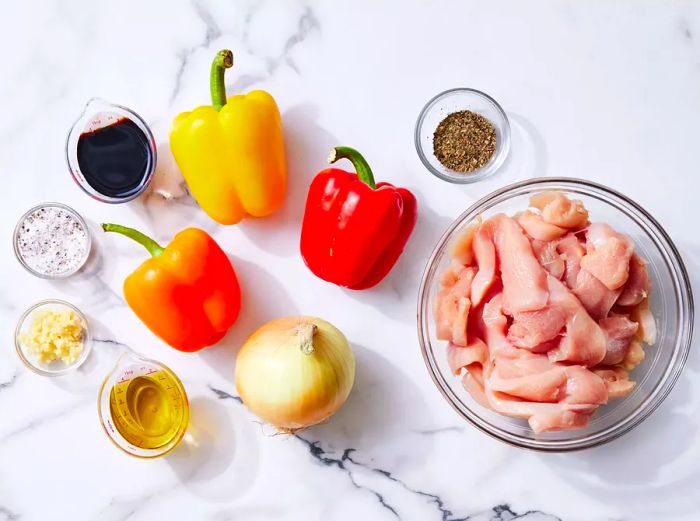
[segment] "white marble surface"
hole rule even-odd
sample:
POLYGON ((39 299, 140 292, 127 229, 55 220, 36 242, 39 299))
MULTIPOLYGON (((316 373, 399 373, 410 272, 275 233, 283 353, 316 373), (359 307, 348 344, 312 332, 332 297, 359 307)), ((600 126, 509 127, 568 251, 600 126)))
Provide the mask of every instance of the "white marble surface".
POLYGON ((0 20, 0 156, 3 185, 0 230, 4 243, 0 264, 0 322, 5 339, 0 355, 0 520, 352 520, 662 520, 697 520, 700 507, 699 356, 694 351, 679 383, 664 405, 635 431, 604 447, 567 455, 543 455, 510 448, 481 434, 457 417, 431 383, 420 354, 415 329, 416 290, 425 259, 445 226, 474 200, 509 182, 539 175, 578 176, 606 183, 637 200, 659 219, 677 243, 696 282, 700 248, 694 212, 700 187, 697 152, 700 110, 700 3, 619 1, 573 2, 369 2, 206 2, 103 2, 49 0, 5 3, 0 20), (260 86, 274 94, 282 109, 290 168, 289 194, 283 210, 273 217, 226 228, 215 225, 186 198, 165 203, 157 194, 126 205, 108 206, 89 199, 73 184, 62 157, 66 131, 88 97, 97 96, 132 107, 150 122, 161 146, 160 174, 174 172, 167 154, 167 130, 177 112, 208 101, 208 69, 213 52, 223 47, 233 48, 237 64, 228 77, 229 93, 260 86), (124 304, 120 282, 144 257, 142 250, 122 239, 97 235, 99 255, 83 276, 58 284, 33 278, 15 261, 9 240, 16 219, 32 204, 55 199, 73 206, 94 224, 107 220, 137 226, 164 241, 188 223, 208 229, 234 258, 245 292, 242 316, 222 344, 195 355, 176 352, 153 337, 124 304), (381 178, 411 188, 419 198, 421 214, 413 239, 391 275, 376 289, 355 294, 317 280, 306 269, 298 253, 299 226, 307 184, 335 143, 361 148, 381 178), (355 347, 358 363, 357 385, 347 405, 328 423, 291 438, 269 435, 234 397, 233 366, 237 347, 253 328, 272 317, 300 313, 321 315, 343 329, 355 347), (96 413, 96 389, 122 343, 166 363, 181 376, 190 395, 197 448, 184 445, 163 460, 139 461, 117 451, 103 434, 96 413), (506 169, 486 182, 459 188, 432 177, 419 163, 412 140, 413 124, 422 104, 435 93, 457 85, 484 89, 501 102, 513 123, 513 148, 506 169), (98 341, 85 371, 61 380, 42 378, 25 370, 13 352, 12 333, 17 317, 29 304, 46 297, 67 298, 90 314, 98 341))

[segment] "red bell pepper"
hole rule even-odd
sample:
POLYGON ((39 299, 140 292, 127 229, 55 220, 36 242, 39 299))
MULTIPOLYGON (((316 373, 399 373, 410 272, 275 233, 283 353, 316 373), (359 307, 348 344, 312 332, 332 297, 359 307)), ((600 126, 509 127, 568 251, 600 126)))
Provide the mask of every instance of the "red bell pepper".
POLYGON ((301 232, 301 253, 305 263, 313 273, 322 279, 355 290, 370 288, 380 282, 391 269, 403 250, 415 225, 417 217, 417 202, 412 193, 387 183, 376 184, 370 167, 360 153, 350 147, 336 147, 330 152, 329 162, 333 163, 339 159, 347 158, 354 164, 357 174, 334 168, 326 169, 318 173, 310 185, 301 232))

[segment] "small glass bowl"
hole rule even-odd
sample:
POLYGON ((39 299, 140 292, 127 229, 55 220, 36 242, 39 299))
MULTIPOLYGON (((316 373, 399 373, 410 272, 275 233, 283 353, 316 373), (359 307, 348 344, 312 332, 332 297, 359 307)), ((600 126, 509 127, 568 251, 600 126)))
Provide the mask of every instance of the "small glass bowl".
POLYGON ((16 225, 13 234, 13 247, 17 259, 26 270, 33 275, 45 279, 61 279, 69 277, 75 274, 84 266, 90 255, 92 243, 91 234, 86 222, 79 213, 72 208, 64 204, 55 202, 45 202, 31 208, 21 216, 16 225), (85 255, 74 269, 58 274, 46 274, 35 270, 27 264, 20 252, 18 242, 18 235, 22 224, 28 216, 40 209, 54 207, 60 208, 71 214, 85 230, 87 242, 85 248, 85 255))
POLYGON ((418 312, 418 331, 421 348, 427 368, 438 389, 458 414, 482 431, 511 445, 536 450, 554 452, 578 450, 603 444, 621 436, 641 423, 662 403, 677 381, 684 367, 690 351, 693 327, 694 307, 691 287, 685 266, 673 242, 657 221, 639 205, 622 194, 602 185, 579 179, 557 178, 539 178, 513 184, 490 194, 475 203, 453 222, 439 240, 429 259, 419 289, 418 312), (654 345, 645 347, 646 359, 629 374, 637 385, 627 397, 612 400, 597 410, 586 427, 576 430, 534 434, 525 420, 502 415, 481 405, 463 388, 460 378, 452 374, 447 363, 447 343, 436 338, 433 310, 433 301, 438 291, 440 275, 450 263, 449 247, 456 237, 479 216, 487 217, 500 212, 511 215, 528 207, 529 197, 536 193, 550 190, 560 191, 583 202, 594 222, 604 222, 633 239, 636 251, 646 260, 652 284, 650 304, 657 328, 657 339, 654 345))
POLYGON ((24 312, 18 321, 15 331, 15 345, 17 353, 21 361, 30 369, 39 375, 52 377, 64 375, 76 369, 84 363, 88 356, 92 348, 92 339, 87 319, 83 313, 75 306, 65 301, 57 299, 48 299, 39 302, 32 306, 24 312), (49 364, 42 364, 35 360, 32 355, 21 342, 20 337, 25 330, 30 326, 33 312, 43 309, 60 309, 67 307, 74 311, 83 323, 83 350, 77 360, 72 364, 68 365, 60 360, 55 361, 49 364))
POLYGON ((421 161, 430 172, 439 178, 452 183, 461 184, 474 183, 492 175, 502 166, 508 154, 510 147, 510 125, 505 112, 495 100, 483 92, 469 88, 455 88, 441 93, 429 100, 420 113, 415 128, 415 145, 421 161), (496 133, 496 150, 487 164, 482 167, 471 172, 462 173, 451 170, 443 166, 433 154, 433 135, 440 122, 450 114, 463 110, 469 110, 485 117, 494 125, 496 133))

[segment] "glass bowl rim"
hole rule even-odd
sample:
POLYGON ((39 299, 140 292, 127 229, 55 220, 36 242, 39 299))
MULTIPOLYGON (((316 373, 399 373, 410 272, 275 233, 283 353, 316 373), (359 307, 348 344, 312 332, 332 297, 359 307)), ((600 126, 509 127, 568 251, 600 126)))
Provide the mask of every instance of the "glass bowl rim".
POLYGON ((14 252, 17 259, 22 266, 31 274, 39 278, 51 280, 56 280, 65 279, 75 274, 82 269, 90 256, 92 245, 92 235, 86 221, 75 209, 63 203, 49 201, 35 205, 21 215, 15 226, 12 239, 14 252), (87 238, 86 253, 84 257, 75 268, 66 272, 58 274, 43 274, 31 268, 24 259, 19 251, 18 242, 18 235, 20 227, 27 217, 38 210, 47 207, 57 207, 67 211, 72 214, 85 230, 87 238))
MULTIPOLYGON (((512 446, 542 452, 569 452, 598 446, 618 438, 636 427, 652 414, 663 402, 676 384, 686 364, 691 348, 694 323, 694 303, 692 289, 686 267, 675 244, 662 226, 643 207, 620 192, 602 184, 578 178, 560 177, 540 177, 512 183, 481 198, 456 217, 438 240, 429 257, 422 275, 418 293, 417 324, 420 347, 424 362, 433 382, 443 397, 459 415, 481 431, 498 440, 512 446), (663 377, 635 411, 607 427, 582 439, 566 440, 533 440, 509 432, 488 422, 464 405, 451 389, 440 381, 443 376, 429 347, 430 340, 427 330, 427 322, 430 318, 430 295, 432 278, 437 267, 436 260, 441 256, 453 233, 465 222, 466 218, 480 210, 495 199, 494 205, 503 202, 501 198, 518 190, 551 184, 567 184, 593 192, 599 191, 618 200, 640 214, 665 248, 664 252, 673 264, 668 266, 675 288, 680 294, 679 306, 685 317, 680 330, 676 335, 673 357, 665 368, 663 377)), ((640 226, 639 220, 636 215, 633 219, 640 226)))
POLYGON ((500 170, 509 155, 511 143, 510 135, 511 131, 510 122, 506 113, 499 103, 488 94, 480 90, 468 87, 455 87, 441 92, 429 99, 420 111, 414 129, 414 142, 417 153, 423 165, 432 174, 442 180, 455 184, 471 184, 490 177, 500 170), (465 93, 481 98, 491 105, 500 117, 503 129, 502 144, 498 144, 493 158, 483 167, 468 173, 456 173, 452 174, 438 170, 429 161, 424 150, 420 133, 425 119, 430 110, 436 105, 438 101, 454 93, 465 93))
POLYGON ((79 368, 87 359, 92 348, 92 336, 88 320, 86 316, 81 310, 71 303, 61 299, 45 299, 35 303, 24 311, 18 320, 15 329, 15 346, 18 356, 25 366, 34 372, 42 376, 55 377, 67 374, 79 368), (33 312, 46 305, 55 305, 64 306, 72 309, 81 320, 84 326, 83 351, 74 364, 68 365, 64 368, 56 371, 43 369, 31 362, 23 352, 22 345, 19 339, 24 324, 33 312))

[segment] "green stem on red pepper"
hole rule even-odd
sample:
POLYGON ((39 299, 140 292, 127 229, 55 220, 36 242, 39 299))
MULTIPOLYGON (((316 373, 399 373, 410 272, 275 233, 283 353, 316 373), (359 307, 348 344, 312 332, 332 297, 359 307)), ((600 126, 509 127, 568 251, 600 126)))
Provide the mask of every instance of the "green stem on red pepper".
POLYGON ((362 155, 356 150, 350 147, 342 146, 331 149, 328 159, 328 163, 333 163, 340 159, 345 158, 351 161, 354 166, 359 179, 368 185, 373 189, 376 189, 376 183, 371 169, 369 165, 362 155))
POLYGON ((131 238, 146 248, 152 257, 159 257, 165 249, 156 242, 156 241, 139 231, 125 226, 109 223, 102 223, 101 226, 105 232, 115 232, 131 238))
POLYGON ((210 78, 210 90, 213 108, 218 111, 226 104, 226 92, 224 78, 225 70, 233 66, 233 55, 230 50, 224 49, 217 53, 212 63, 210 78))

